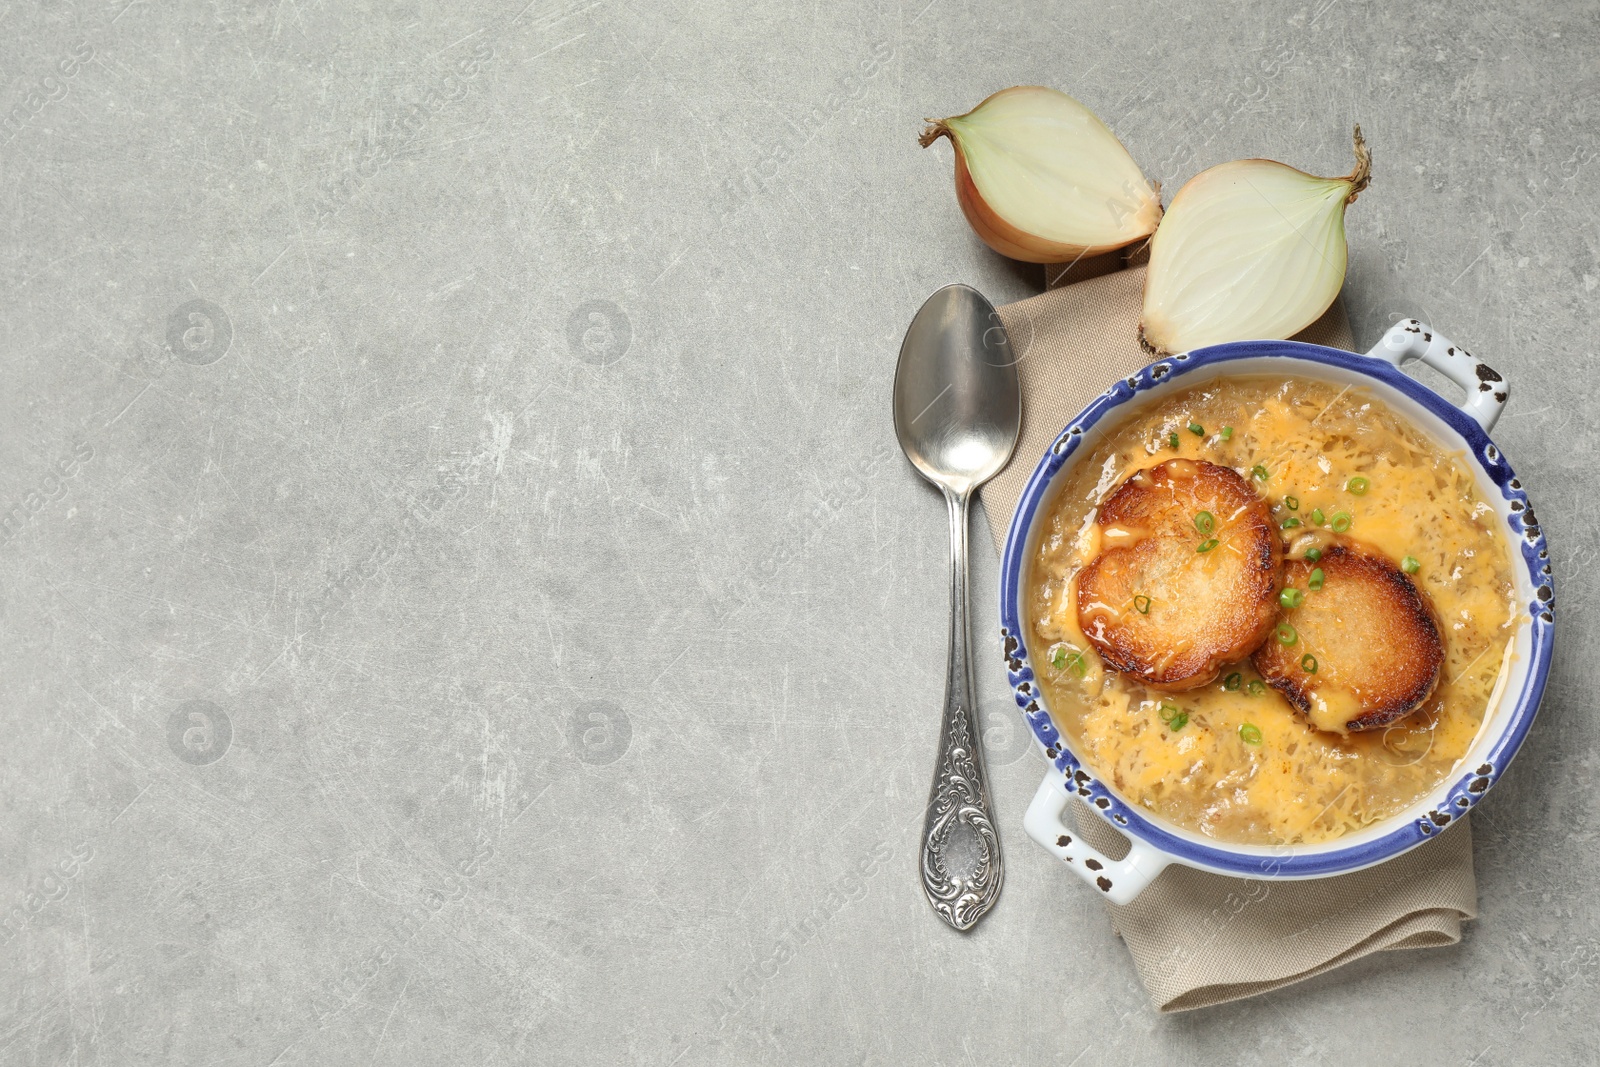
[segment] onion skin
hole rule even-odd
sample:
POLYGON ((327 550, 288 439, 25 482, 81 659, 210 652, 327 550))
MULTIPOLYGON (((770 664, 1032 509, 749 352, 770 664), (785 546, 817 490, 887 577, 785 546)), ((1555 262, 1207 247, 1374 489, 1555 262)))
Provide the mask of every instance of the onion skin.
MULTIPOLYGON (((1159 196, 1147 190, 1148 198, 1126 211, 1132 223, 1112 241, 1088 244, 1056 240, 1028 231, 1005 217, 986 200, 972 175, 961 140, 948 123, 972 116, 997 99, 1011 94, 1043 93, 1062 98, 1064 104, 1090 114, 1078 102, 1056 91, 1037 86, 1018 86, 995 92, 966 114, 953 119, 931 120, 918 141, 925 149, 942 136, 951 140, 955 158, 955 183, 958 203, 969 224, 982 241, 997 253, 1019 261, 1043 264, 1067 263, 1089 256, 1112 252, 1147 239, 1154 230, 1161 216, 1159 196)), ((1090 116, 1096 129, 1113 142, 1115 138, 1099 119, 1090 116)), ((1137 172, 1130 158, 1126 165, 1137 172)))

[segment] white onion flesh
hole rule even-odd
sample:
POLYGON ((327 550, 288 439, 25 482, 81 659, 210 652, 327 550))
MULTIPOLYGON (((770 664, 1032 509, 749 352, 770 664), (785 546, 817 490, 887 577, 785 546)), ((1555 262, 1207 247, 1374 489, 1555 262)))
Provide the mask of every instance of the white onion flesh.
POLYGON ((1226 163, 1204 171, 1181 187, 1153 237, 1139 334, 1147 346, 1164 355, 1230 341, 1289 338, 1319 318, 1337 297, 1345 276, 1348 257, 1343 213, 1370 180, 1370 157, 1358 126, 1355 131, 1356 170, 1344 178, 1319 178, 1272 160, 1252 159, 1226 163))

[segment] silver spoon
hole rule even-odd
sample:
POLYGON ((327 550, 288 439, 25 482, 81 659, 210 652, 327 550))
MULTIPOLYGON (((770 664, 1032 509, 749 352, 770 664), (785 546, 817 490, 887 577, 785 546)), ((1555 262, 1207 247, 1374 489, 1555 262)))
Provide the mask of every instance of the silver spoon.
POLYGON ((972 287, 952 284, 932 294, 915 316, 900 350, 894 385, 894 423, 901 448, 920 473, 942 491, 948 504, 952 548, 950 588, 951 618, 944 711, 937 762, 923 832, 921 871, 924 890, 935 911, 956 930, 968 930, 994 905, 1003 883, 1003 864, 992 811, 974 705, 969 633, 967 528, 970 499, 975 490, 1004 467, 1016 444, 1021 416, 1019 378, 1006 333, 992 305, 972 287))

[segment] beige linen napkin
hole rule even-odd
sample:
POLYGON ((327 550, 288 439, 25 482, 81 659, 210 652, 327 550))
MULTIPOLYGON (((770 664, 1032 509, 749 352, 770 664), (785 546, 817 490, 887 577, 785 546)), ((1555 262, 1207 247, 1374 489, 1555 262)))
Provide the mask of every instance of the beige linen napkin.
MULTIPOLYGON (((1462 921, 1477 916, 1469 821, 1462 817, 1445 834, 1396 859, 1355 874, 1313 880, 1273 881, 1224 877, 1172 864, 1131 905, 1109 907, 1114 928, 1131 952, 1142 982, 1160 1012, 1185 1011, 1254 995, 1314 976, 1376 951, 1443 946, 1459 942, 1462 921)), ((1021 434, 1012 462, 980 491, 995 544, 1001 545, 1022 489, 1038 460, 1072 417, 1111 383, 1150 362, 1135 338, 1145 269, 1106 256, 1051 277, 1052 291, 998 309, 1019 362, 1024 406, 1021 434)), ((1296 339, 1346 349, 1353 345, 1343 306, 1338 304, 1296 339)), ((1081 832, 1091 845, 1115 857, 1127 851, 1120 834, 1086 808, 1075 811, 1081 832)))

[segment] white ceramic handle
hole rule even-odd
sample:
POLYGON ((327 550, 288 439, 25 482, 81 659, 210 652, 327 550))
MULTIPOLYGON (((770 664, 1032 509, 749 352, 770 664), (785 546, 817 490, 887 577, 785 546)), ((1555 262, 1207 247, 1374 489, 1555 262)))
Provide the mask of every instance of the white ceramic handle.
POLYGON ((1494 426, 1508 398, 1509 387, 1501 375, 1417 319, 1407 319, 1392 326, 1366 355, 1384 360, 1397 367, 1412 359, 1418 359, 1440 372, 1467 391, 1469 399, 1460 407, 1487 432, 1494 426))
POLYGON ((1092 848, 1064 823, 1063 816, 1071 794, 1061 773, 1051 771, 1042 782, 1024 816, 1024 828, 1031 838, 1061 859, 1115 904, 1129 904, 1172 860, 1167 854, 1132 838, 1130 852, 1122 860, 1113 860, 1092 848))

